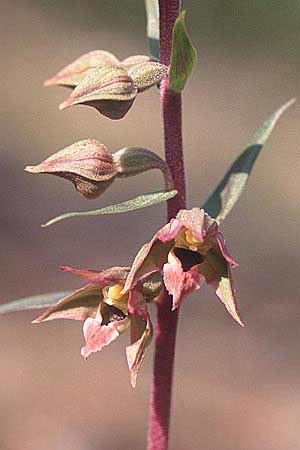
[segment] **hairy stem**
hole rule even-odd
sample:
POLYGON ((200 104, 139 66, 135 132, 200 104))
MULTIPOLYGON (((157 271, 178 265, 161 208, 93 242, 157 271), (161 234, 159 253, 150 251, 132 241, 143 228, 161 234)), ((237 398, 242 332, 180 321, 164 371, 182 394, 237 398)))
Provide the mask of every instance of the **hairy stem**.
MULTIPOLYGON (((158 305, 155 341, 155 349, 154 368, 150 408, 150 419, 148 441, 148 450, 167 450, 168 444, 171 401, 176 335, 178 316, 178 310, 171 312, 171 297, 167 295, 158 305)), ((174 186, 178 193, 176 197, 168 201, 168 220, 175 216, 179 209, 185 208, 186 204, 185 193, 185 180, 182 141, 182 127, 181 94, 176 94, 168 91, 168 79, 164 79, 161 83, 161 98, 163 117, 165 148, 165 158, 171 172, 174 182, 174 186)), ((180 7, 180 0, 159 0, 160 16, 160 62, 166 65, 170 64, 173 25, 178 15, 180 7)))

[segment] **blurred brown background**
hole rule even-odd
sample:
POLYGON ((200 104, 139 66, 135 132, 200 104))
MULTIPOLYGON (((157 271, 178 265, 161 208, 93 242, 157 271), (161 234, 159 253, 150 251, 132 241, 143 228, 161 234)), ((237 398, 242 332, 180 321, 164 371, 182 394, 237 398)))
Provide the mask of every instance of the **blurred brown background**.
MULTIPOLYGON (((86 137, 96 137, 113 151, 123 146, 142 145, 162 153, 162 133, 160 121, 158 91, 154 89, 140 97, 124 120, 114 122, 102 117, 94 109, 78 107, 60 113, 57 106, 69 93, 64 89, 43 89, 42 82, 79 55, 93 49, 107 49, 121 58, 147 50, 143 1, 92 0, 88 1, 4 0, 1 4, 1 53, 0 190, 1 302, 38 293, 80 287, 78 280, 57 271, 60 263, 89 269, 129 264, 139 247, 164 222, 164 206, 121 216, 72 220, 41 230, 40 224, 63 211, 90 209, 127 199, 142 191, 147 192, 163 186, 160 175, 155 173, 114 184, 102 199, 90 202, 81 199, 69 183, 56 178, 30 175, 23 172, 24 165, 37 163, 57 150, 86 137)), ((300 107, 297 103, 283 117, 258 161, 246 193, 223 227, 231 251, 241 265, 234 273, 241 312, 247 326, 242 330, 231 320, 213 294, 205 288, 182 307, 178 338, 170 450, 297 450, 300 446, 300 369, 299 230, 300 220, 299 197, 299 127, 300 107)), ((152 355, 150 351, 135 391, 130 388, 124 354, 127 336, 85 363, 78 353, 83 342, 81 324, 63 321, 35 326, 29 324, 35 316, 34 312, 1 317, 0 426, 0 450, 135 450, 145 448, 152 355)), ((184 134, 190 205, 200 205, 263 120, 290 97, 299 96, 299 21, 300 5, 297 0, 260 0, 246 1, 185 1, 189 29, 199 53, 199 64, 184 94, 184 134)))

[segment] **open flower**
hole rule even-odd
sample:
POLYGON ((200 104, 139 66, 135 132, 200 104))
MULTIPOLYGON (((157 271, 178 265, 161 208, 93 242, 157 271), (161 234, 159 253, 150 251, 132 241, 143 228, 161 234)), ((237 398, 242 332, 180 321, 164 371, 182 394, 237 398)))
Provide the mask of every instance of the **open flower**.
POLYGON ((84 321, 83 328, 85 345, 80 352, 85 359, 90 355, 101 350, 115 340, 130 327, 131 343, 126 349, 127 360, 130 372, 131 385, 135 387, 138 372, 143 360, 145 352, 151 341, 153 332, 152 325, 146 303, 155 299, 159 294, 161 287, 161 280, 152 276, 139 283, 135 287, 124 294, 123 290, 125 281, 130 269, 125 267, 115 267, 101 271, 85 270, 78 270, 64 266, 62 270, 79 276, 90 283, 78 290, 77 290, 46 310, 43 314, 32 322, 38 323, 55 319, 71 319, 84 321))
POLYGON ((214 289, 217 295, 224 304, 227 310, 238 323, 243 325, 237 309, 235 294, 232 282, 231 267, 238 266, 228 253, 223 236, 219 230, 217 223, 202 209, 194 208, 190 210, 181 210, 174 219, 173 219, 155 234, 151 241, 143 246, 138 253, 133 263, 125 284, 124 294, 135 287, 143 277, 158 271, 162 272, 165 286, 173 298, 173 309, 177 308, 188 294, 198 289, 205 282, 214 289))

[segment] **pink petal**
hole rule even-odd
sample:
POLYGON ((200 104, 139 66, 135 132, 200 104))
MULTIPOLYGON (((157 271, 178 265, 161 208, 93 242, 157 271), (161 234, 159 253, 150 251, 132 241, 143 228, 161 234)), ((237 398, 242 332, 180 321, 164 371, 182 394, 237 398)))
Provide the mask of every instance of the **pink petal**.
POLYGON ((139 338, 129 346, 126 347, 126 353, 128 365, 130 373, 130 379, 132 387, 135 387, 136 385, 137 376, 143 361, 147 347, 150 345, 152 338, 153 332, 153 328, 149 316, 147 322, 144 322, 144 330, 139 338))
POLYGON ((164 243, 173 240, 179 232, 182 227, 182 225, 181 221, 176 218, 177 219, 170 219, 172 220, 168 223, 156 233, 155 238, 160 240, 160 241, 164 243))
POLYGON ((89 282, 94 284, 101 289, 109 285, 113 284, 124 283, 125 280, 129 272, 130 268, 128 267, 113 267, 102 271, 92 270, 80 270, 76 269, 66 266, 61 266, 60 269, 65 272, 69 272, 78 276, 89 282))
POLYGON ((108 325, 103 325, 96 319, 88 318, 84 323, 83 330, 86 343, 84 347, 81 350, 81 355, 86 359, 93 353, 100 351, 104 347, 108 345, 119 337, 120 333, 118 330, 122 325, 124 326, 128 320, 127 318, 123 320, 109 323, 108 325))
POLYGON ((198 266, 194 266, 186 272, 183 269, 180 260, 172 254, 174 262, 165 264, 163 269, 164 275, 164 283, 167 290, 173 297, 173 310, 180 306, 185 297, 192 292, 199 289, 205 278, 199 274, 198 266))
POLYGON ((133 289, 129 291, 128 304, 128 310, 131 315, 138 316, 142 318, 143 320, 147 321, 148 317, 148 313, 146 301, 144 295, 136 289, 133 289))
POLYGON ((233 267, 238 267, 238 263, 235 262, 229 253, 227 248, 223 234, 220 232, 217 233, 217 237, 216 239, 220 250, 225 260, 233 267))
POLYGON ((203 242, 206 234, 205 223, 205 213, 203 209, 195 208, 190 209, 192 210, 180 210, 176 217, 180 221, 181 225, 187 229, 192 231, 193 235, 200 241, 198 242, 203 242))
POLYGON ((207 237, 211 237, 215 235, 217 231, 218 226, 214 219, 209 216, 203 209, 195 208, 190 209, 192 210, 180 210, 176 217, 186 229, 190 230, 193 234, 199 241, 201 244, 205 239, 207 237))
POLYGON ((173 219, 168 223, 155 234, 151 240, 151 241, 143 245, 136 256, 131 267, 131 269, 125 283, 124 292, 128 292, 133 287, 134 287, 139 279, 156 271, 160 271, 167 259, 168 254, 173 245, 172 241, 179 232, 182 225, 177 219, 173 219))

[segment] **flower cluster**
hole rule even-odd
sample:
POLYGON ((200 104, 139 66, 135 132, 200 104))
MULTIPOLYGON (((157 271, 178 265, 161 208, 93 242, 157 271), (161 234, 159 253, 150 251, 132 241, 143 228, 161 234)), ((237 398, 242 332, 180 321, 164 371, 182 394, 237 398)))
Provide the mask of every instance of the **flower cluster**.
MULTIPOLYGON (((85 341, 81 354, 86 358, 116 340, 118 336, 130 328, 130 344, 126 349, 132 387, 136 384, 137 375, 153 333, 153 328, 147 304, 163 301, 168 293, 172 298, 173 309, 178 308, 186 297, 205 283, 211 286, 230 314, 239 324, 243 325, 237 309, 231 273, 231 268, 237 265, 228 253, 223 236, 219 230, 217 222, 202 209, 194 208, 190 210, 182 210, 167 224, 156 233, 151 240, 142 247, 130 267, 115 267, 101 271, 78 270, 62 266, 63 271, 71 272, 89 283, 46 310, 35 322, 64 318, 84 321, 83 330, 85 341)), ((157 85, 169 73, 169 68, 142 55, 131 56, 120 62, 113 54, 100 50, 84 54, 47 81, 46 85, 60 85, 74 88, 68 99, 60 105, 60 109, 79 104, 93 106, 102 114, 112 119, 121 119, 133 104, 137 94, 157 85)), ((106 190, 116 177, 127 177, 153 169, 160 169, 164 175, 166 191, 173 189, 173 182, 168 165, 157 155, 148 149, 136 147, 125 147, 112 154, 104 145, 95 139, 85 139, 58 151, 40 164, 26 167, 28 172, 53 174, 70 180, 78 191, 87 198, 95 198, 106 190)))
MULTIPOLYGON (((123 117, 132 105, 138 93, 142 92, 158 84, 168 73, 168 67, 157 62, 151 61, 149 57, 144 55, 135 55, 120 61, 111 53, 101 50, 96 50, 81 56, 45 82, 45 86, 60 85, 75 88, 67 100, 60 105, 60 109, 79 104, 93 106, 103 115, 113 119, 119 119, 123 117)), ((102 194, 111 184, 116 177, 125 177, 135 175, 153 169, 160 169, 164 175, 166 190, 173 190, 173 181, 166 163, 159 156, 147 149, 134 147, 126 147, 113 154, 109 152, 105 145, 95 139, 89 138, 75 143, 57 152, 36 166, 27 166, 25 170, 32 173, 41 173, 52 174, 70 180, 81 194, 88 199, 92 199, 102 194)))
POLYGON ((163 301, 166 289, 173 298, 173 309, 178 308, 187 295, 197 289, 205 282, 212 287, 231 315, 239 324, 243 325, 237 309, 230 268, 237 265, 228 253, 223 236, 219 230, 216 222, 201 209, 195 208, 189 210, 181 210, 177 216, 156 233, 150 242, 144 245, 138 253, 131 267, 115 267, 101 271, 77 270, 66 266, 61 269, 79 276, 89 283, 52 306, 33 322, 35 323, 60 318, 84 321, 83 330, 86 343, 80 353, 86 358, 116 340, 118 336, 130 327, 131 343, 126 349, 127 360, 130 372, 131 384, 135 386, 138 372, 144 358, 145 352, 151 341, 153 329, 147 305, 150 302, 163 301))

